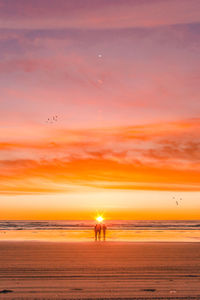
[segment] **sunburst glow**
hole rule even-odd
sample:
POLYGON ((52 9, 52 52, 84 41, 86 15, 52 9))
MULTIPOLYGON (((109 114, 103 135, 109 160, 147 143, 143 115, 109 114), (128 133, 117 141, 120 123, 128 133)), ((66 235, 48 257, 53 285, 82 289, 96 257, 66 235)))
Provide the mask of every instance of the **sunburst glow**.
POLYGON ((100 224, 104 219, 102 216, 97 216, 96 219, 100 224))

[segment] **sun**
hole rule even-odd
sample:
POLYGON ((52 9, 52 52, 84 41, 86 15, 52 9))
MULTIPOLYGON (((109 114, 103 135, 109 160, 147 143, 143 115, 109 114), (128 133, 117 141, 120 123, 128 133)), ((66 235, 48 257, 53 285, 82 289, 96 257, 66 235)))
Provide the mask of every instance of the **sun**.
POLYGON ((97 216, 96 219, 100 224, 104 219, 102 216, 97 216))

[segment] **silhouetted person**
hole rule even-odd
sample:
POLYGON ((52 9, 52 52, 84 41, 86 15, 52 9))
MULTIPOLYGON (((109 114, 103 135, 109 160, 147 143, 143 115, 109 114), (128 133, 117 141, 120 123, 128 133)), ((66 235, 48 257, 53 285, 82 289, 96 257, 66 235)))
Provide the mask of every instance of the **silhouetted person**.
POLYGON ((103 224, 102 227, 103 233, 103 237, 105 241, 106 238, 106 232, 107 228, 105 224, 103 224))
POLYGON ((101 224, 96 224, 94 229, 95 231, 95 240, 98 240, 96 239, 100 240, 101 238, 101 224))

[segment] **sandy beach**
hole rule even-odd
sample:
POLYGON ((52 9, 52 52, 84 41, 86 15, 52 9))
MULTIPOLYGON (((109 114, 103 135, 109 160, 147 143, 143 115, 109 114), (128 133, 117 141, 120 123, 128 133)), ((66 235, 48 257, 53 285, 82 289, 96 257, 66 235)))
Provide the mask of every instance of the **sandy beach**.
POLYGON ((74 243, 64 242, 31 242, 1 241, 0 246, 0 299, 102 299, 196 299, 200 299, 200 243, 139 243, 105 242, 88 242, 74 243))

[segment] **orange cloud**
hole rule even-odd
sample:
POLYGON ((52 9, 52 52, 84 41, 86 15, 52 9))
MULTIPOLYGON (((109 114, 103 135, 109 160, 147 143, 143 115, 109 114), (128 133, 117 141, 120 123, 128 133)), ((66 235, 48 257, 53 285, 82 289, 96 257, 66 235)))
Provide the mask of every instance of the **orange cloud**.
POLYGON ((98 187, 112 189, 133 189, 156 190, 200 190, 200 155, 199 130, 200 126, 199 119, 185 121, 159 124, 151 124, 131 127, 73 130, 57 129, 45 132, 45 139, 41 136, 39 140, 29 142, 25 141, 5 142, 0 142, 0 150, 6 158, 0 161, 1 192, 11 192, 54 192, 71 190, 71 186, 83 187, 98 187), (51 135, 53 142, 48 141, 48 135, 51 135), (19 157, 11 160, 10 155, 19 157))

